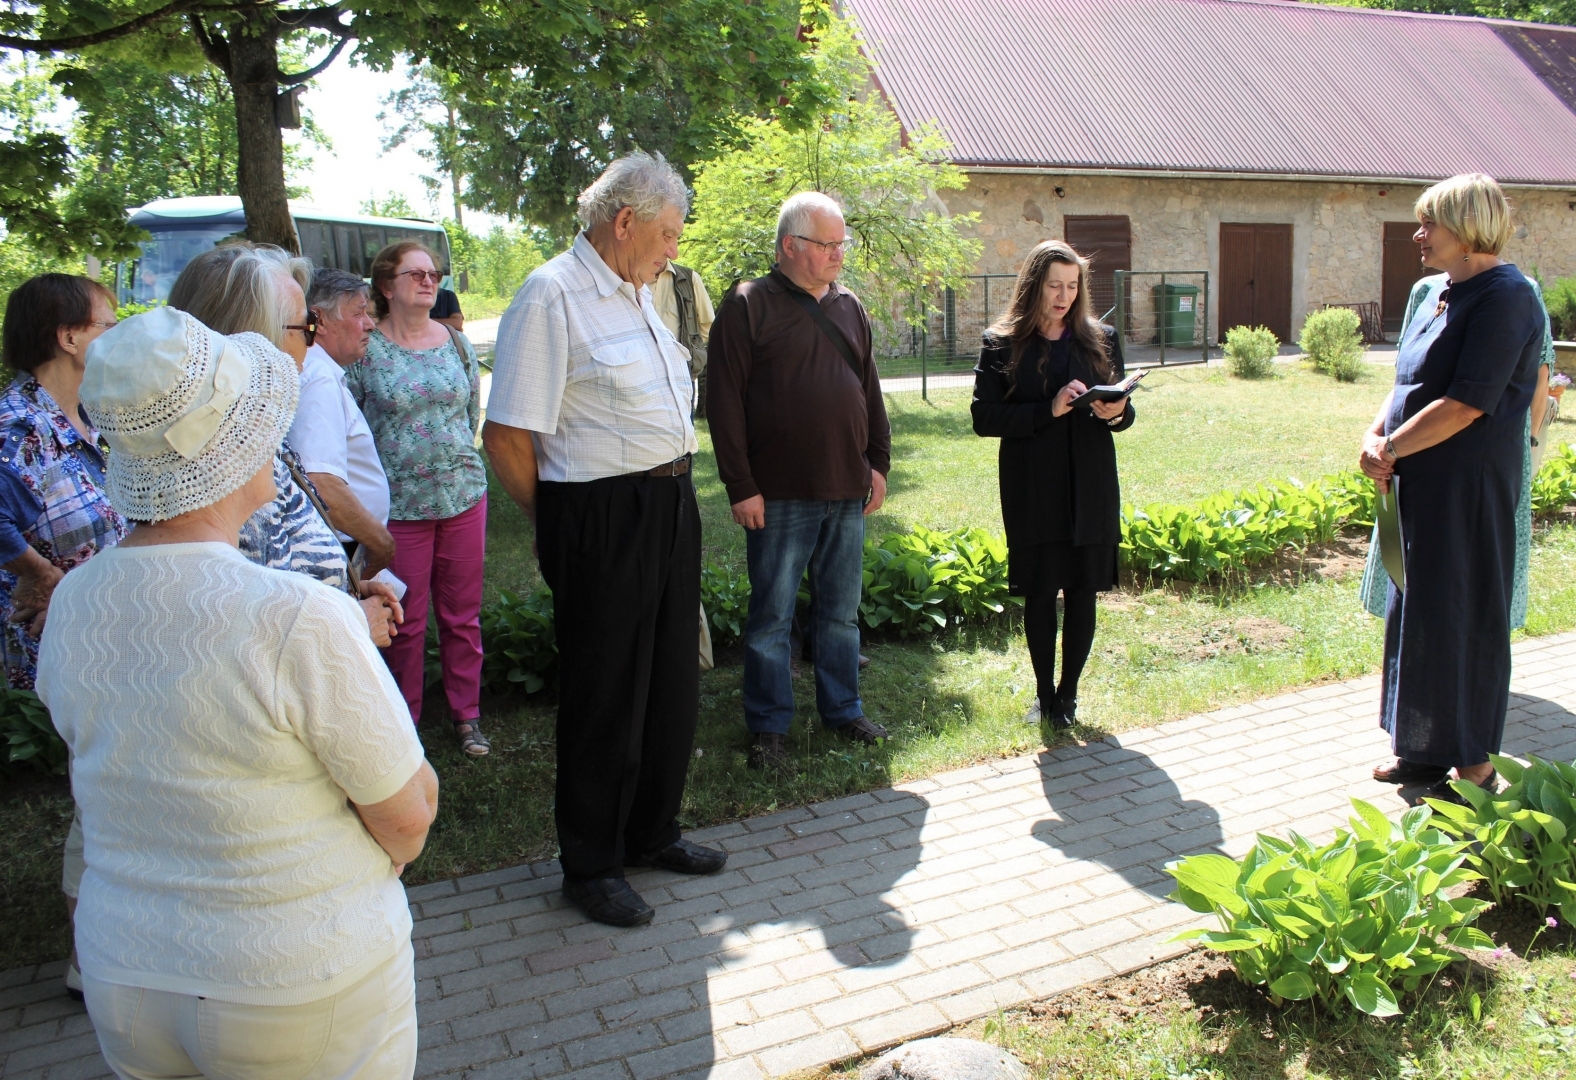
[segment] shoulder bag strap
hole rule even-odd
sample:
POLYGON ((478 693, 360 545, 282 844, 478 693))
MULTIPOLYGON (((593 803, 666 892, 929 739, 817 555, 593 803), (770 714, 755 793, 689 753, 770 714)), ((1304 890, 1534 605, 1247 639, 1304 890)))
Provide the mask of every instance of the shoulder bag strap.
MULTIPOLYGON (((316 488, 305 472, 291 456, 284 456, 283 459, 290 474, 324 522, 337 539, 337 532, 316 488)), ((352 559, 347 558, 347 591, 356 599, 360 599, 361 576, 352 559)))
POLYGON ((799 305, 810 317, 843 357, 858 380, 863 383, 863 373, 851 347, 844 335, 826 315, 816 300, 806 292, 790 288, 789 293, 799 305))

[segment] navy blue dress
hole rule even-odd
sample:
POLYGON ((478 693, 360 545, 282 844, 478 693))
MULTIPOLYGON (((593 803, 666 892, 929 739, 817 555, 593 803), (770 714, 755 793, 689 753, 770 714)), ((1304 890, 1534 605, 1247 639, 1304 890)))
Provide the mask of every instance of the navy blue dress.
POLYGON ((1418 311, 1398 351, 1394 396, 1385 429, 1389 434, 1433 401, 1446 397, 1484 411, 1481 417, 1441 444, 1401 458, 1396 464, 1405 547, 1405 594, 1391 586, 1386 619, 1381 721, 1399 758, 1442 767, 1476 766, 1501 747, 1511 668, 1509 612, 1515 570, 1516 526, 1527 413, 1534 393, 1543 325, 1542 307, 1531 285, 1514 265, 1503 264, 1446 289, 1440 309, 1418 311))

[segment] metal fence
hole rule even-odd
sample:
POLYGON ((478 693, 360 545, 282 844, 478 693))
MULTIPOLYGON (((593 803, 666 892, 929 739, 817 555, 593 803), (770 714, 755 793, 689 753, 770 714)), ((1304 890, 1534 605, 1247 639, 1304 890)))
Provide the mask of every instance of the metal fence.
POLYGON ((1208 271, 1118 271, 1114 273, 1113 309, 1109 320, 1121 333, 1124 353, 1128 366, 1208 362, 1210 276, 1208 271))
MULTIPOLYGON (((1016 278, 1014 274, 971 275, 962 289, 937 289, 913 301, 924 306, 920 324, 876 331, 875 350, 880 376, 895 389, 918 389, 928 398, 929 388, 966 384, 978 356, 982 333, 1007 308, 1016 278)), ((1091 284, 1091 300, 1100 319, 1121 328, 1124 355, 1129 366, 1208 362, 1209 273, 1205 271, 1117 271, 1111 280, 1091 284)))

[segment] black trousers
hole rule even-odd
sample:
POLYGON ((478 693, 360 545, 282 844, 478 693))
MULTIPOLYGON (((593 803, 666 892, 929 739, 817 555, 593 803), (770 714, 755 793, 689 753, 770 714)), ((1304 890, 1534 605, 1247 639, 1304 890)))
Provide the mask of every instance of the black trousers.
POLYGON ((693 746, 698 710, 698 624, 700 565, 700 521, 690 476, 652 478, 644 475, 613 477, 582 483, 542 482, 538 490, 538 550, 543 576, 553 592, 560 675, 555 816, 565 880, 622 877, 625 856, 656 851, 680 838, 677 818, 693 746))

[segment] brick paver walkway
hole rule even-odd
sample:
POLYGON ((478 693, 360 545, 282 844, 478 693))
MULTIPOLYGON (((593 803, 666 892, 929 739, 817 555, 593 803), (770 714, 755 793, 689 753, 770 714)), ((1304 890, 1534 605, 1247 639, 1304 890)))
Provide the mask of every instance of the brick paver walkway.
MULTIPOLYGON (((1106 739, 947 773, 927 780, 695 833, 731 852, 726 872, 701 880, 642 870, 631 881, 658 909, 651 926, 622 932, 588 922, 559 899, 556 863, 540 863, 410 889, 417 935, 422 1077, 662 1080, 672 1077, 755 1078, 776 1075, 889 1046, 1010 1005, 1141 966, 1181 951, 1167 940, 1194 915, 1162 899, 1170 887, 1160 868, 1176 855, 1212 849, 1240 855, 1259 829, 1323 834, 1345 820, 1351 794, 1399 811, 1401 802, 1366 775, 1387 746, 1376 726, 1376 677, 1295 692, 1106 739)), ((108 1077, 85 1013, 60 991, 59 964, 0 975, 0 1078, 108 1077)), ((1519 644, 1505 750, 1576 759, 1576 633, 1519 644)))

